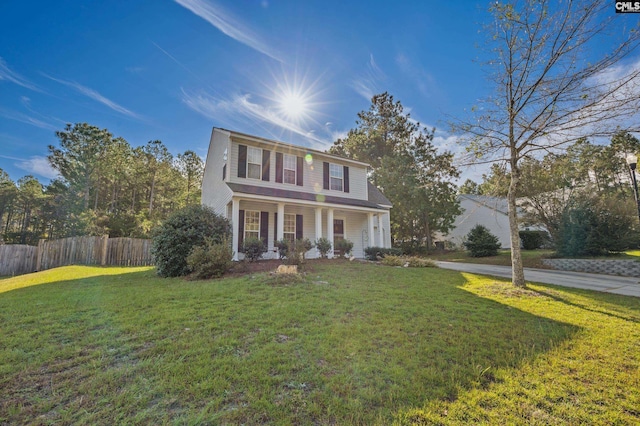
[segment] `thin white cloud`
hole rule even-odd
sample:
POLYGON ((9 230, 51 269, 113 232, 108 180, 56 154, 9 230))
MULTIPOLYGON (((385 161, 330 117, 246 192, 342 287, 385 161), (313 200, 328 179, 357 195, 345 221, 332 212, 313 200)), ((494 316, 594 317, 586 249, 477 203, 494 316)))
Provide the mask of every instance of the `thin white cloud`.
POLYGON ((25 78, 10 69, 2 57, 0 57, 0 80, 8 81, 23 87, 34 91, 41 92, 39 88, 25 78))
POLYGON ((55 78, 46 74, 42 74, 46 77, 61 84, 65 85, 74 89, 80 93, 100 103, 121 114, 138 119, 142 119, 142 117, 128 109, 110 100, 91 88, 84 86, 76 82, 63 80, 55 78))
POLYGON ((331 137, 333 141, 337 141, 339 139, 344 139, 348 136, 349 132, 349 130, 342 130, 340 131, 335 131, 331 132, 331 137))
POLYGON ((158 44, 152 41, 150 42, 166 56, 183 69, 198 80, 202 81, 199 77, 181 62, 177 60, 177 59, 164 49, 158 45, 158 44))
POLYGON ((406 54, 400 52, 396 57, 396 62, 403 73, 407 75, 407 77, 414 81, 415 86, 424 96, 432 96, 437 86, 433 77, 433 76, 421 67, 414 64, 406 54))
POLYGON ((49 130, 56 130, 57 128, 51 124, 33 117, 25 114, 12 111, 8 111, 0 108, 0 116, 12 120, 20 122, 27 124, 44 129, 49 130))
POLYGON ((274 59, 282 62, 281 55, 272 47, 266 43, 256 34, 232 15, 220 6, 211 1, 203 0, 173 0, 177 3, 208 22, 226 35, 241 43, 246 45, 257 51, 266 55, 274 59))
POLYGON ((373 54, 370 54, 370 58, 364 76, 352 81, 351 86, 354 90, 368 101, 371 101, 373 96, 382 92, 380 88, 380 83, 386 80, 386 75, 374 60, 373 54))
POLYGON ((30 158, 23 160, 22 159, 15 163, 16 167, 17 167, 30 173, 39 176, 49 179, 54 179, 60 177, 59 173, 53 168, 51 166, 46 157, 38 156, 34 156, 30 158))
POLYGON ((239 116, 260 122, 271 124, 280 128, 305 137, 315 142, 311 148, 324 149, 332 142, 324 139, 316 135, 315 132, 305 129, 294 123, 288 121, 282 118, 272 109, 251 101, 251 96, 247 94, 243 95, 236 95, 226 99, 222 99, 216 98, 206 93, 194 94, 187 93, 183 89, 183 101, 188 107, 206 117, 211 119, 220 120, 224 118, 231 120, 237 120, 239 116))

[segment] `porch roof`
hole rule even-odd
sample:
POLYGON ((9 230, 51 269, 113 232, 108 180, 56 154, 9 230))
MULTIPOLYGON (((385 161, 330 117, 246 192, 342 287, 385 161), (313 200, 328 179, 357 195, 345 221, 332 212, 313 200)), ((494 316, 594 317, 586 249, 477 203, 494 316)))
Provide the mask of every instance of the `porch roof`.
POLYGON ((388 210, 388 207, 383 206, 375 202, 364 200, 332 196, 323 196, 324 199, 318 197, 319 194, 266 187, 254 185, 249 185, 226 182, 227 186, 235 193, 241 193, 268 197, 285 198, 296 200, 316 202, 321 201, 330 204, 334 204, 378 209, 383 210, 388 210))

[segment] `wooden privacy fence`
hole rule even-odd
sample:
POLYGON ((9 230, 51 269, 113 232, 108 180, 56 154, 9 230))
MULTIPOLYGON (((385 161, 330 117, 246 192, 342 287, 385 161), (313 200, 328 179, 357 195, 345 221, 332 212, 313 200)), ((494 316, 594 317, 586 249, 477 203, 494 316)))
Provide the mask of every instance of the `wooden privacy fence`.
POLYGON ((0 276, 10 276, 23 274, 33 272, 35 267, 37 254, 37 247, 26 245, 0 245, 0 276))
POLYGON ((86 236, 67 238, 49 241, 41 240, 37 247, 18 245, 0 245, 0 276, 20 274, 68 265, 103 265, 126 266, 140 266, 153 265, 153 260, 151 254, 151 241, 145 239, 125 238, 93 237, 86 236))

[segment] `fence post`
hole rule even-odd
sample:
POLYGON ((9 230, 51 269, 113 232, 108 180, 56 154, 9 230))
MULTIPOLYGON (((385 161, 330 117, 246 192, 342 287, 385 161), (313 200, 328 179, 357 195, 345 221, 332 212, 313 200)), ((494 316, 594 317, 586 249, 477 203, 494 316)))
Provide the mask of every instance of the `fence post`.
POLYGON ((38 245, 36 251, 36 266, 35 270, 36 272, 41 270, 41 260, 43 249, 45 239, 39 239, 38 245))
POLYGON ((102 237, 102 241, 101 266, 105 266, 107 264, 108 244, 109 236, 107 235, 103 235, 102 237))

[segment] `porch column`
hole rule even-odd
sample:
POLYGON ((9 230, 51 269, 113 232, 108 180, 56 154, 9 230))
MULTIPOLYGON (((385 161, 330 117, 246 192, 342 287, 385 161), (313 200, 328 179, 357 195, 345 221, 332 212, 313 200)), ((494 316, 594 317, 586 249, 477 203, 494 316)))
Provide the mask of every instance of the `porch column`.
POLYGON ((282 240, 284 237, 284 207, 285 207, 284 203, 278 203, 277 208, 277 231, 276 240, 282 240))
POLYGON ((369 241, 369 245, 372 247, 377 246, 375 245, 374 224, 374 213, 368 213, 368 226, 369 232, 368 230, 369 241))
POLYGON ((383 226, 383 222, 384 214, 380 213, 376 216, 378 216, 378 221, 379 241, 379 246, 381 247, 385 247, 384 240, 383 226))
MULTIPOLYGON (((322 208, 316 206, 315 211, 315 237, 316 241, 320 238, 322 237, 322 225, 321 221, 322 215, 322 208)), ((320 257, 320 253, 319 250, 315 250, 317 251, 317 257, 320 257)))
POLYGON ((328 239, 331 243, 331 248, 328 254, 328 258, 333 258, 334 254, 334 235, 333 230, 334 214, 334 210, 332 209, 328 209, 327 216, 327 237, 328 239))
POLYGON ((232 215, 231 219, 232 225, 232 249, 234 253, 233 258, 234 261, 238 261, 238 252, 239 234, 238 236, 239 230, 239 200, 234 197, 232 200, 232 215))

